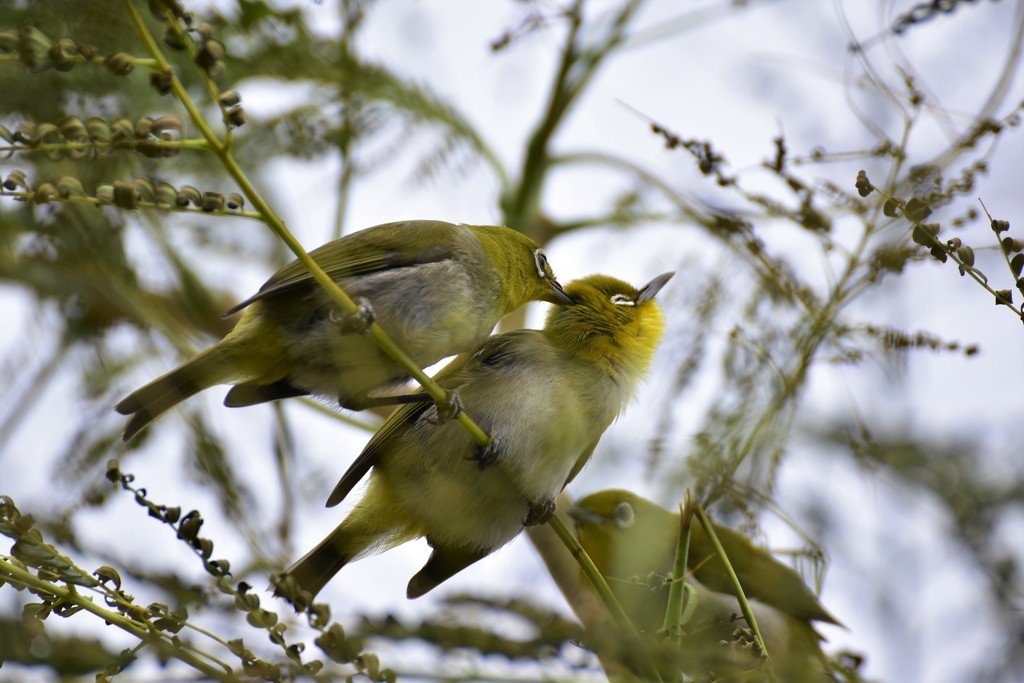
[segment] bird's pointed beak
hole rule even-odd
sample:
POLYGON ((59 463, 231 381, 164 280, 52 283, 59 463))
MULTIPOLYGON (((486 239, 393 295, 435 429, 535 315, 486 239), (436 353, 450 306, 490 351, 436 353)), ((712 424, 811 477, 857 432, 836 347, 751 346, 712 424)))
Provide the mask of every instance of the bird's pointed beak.
POLYGON ((576 506, 571 506, 568 511, 569 516, 577 522, 582 523, 596 525, 603 523, 606 520, 601 516, 587 509, 576 506))
POLYGON ((656 277, 642 287, 636 299, 637 304, 653 299, 664 286, 675 274, 674 272, 667 272, 656 277))
POLYGON ((568 296, 563 287, 557 280, 552 278, 548 280, 548 284, 551 291, 552 297, 551 303, 562 305, 575 305, 576 302, 568 296))

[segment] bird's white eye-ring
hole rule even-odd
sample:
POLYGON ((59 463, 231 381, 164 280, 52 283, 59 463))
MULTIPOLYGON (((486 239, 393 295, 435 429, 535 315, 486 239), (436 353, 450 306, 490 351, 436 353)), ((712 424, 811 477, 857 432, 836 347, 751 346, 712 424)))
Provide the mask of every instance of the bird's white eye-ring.
POLYGON ((548 258, 542 249, 538 249, 534 251, 534 258, 538 276, 542 278, 547 278, 549 275, 549 269, 548 258))
POLYGON ((636 304, 634 300, 623 294, 616 294, 610 297, 610 302, 615 305, 626 306, 635 306, 636 304))
POLYGON ((626 529, 632 526, 635 520, 635 513, 629 502, 619 502, 613 509, 612 518, 616 526, 622 529, 626 529))

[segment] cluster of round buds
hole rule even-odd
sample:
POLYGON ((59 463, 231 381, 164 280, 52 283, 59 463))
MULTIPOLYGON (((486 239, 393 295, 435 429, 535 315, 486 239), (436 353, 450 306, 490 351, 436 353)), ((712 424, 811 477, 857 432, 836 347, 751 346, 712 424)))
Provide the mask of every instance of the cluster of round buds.
MULTIPOLYGON (((1000 238, 1000 245, 1004 253, 1009 260, 1010 269, 1016 281, 1015 286, 1024 295, 1024 278, 1022 274, 1024 270, 1024 240, 1013 238, 1008 235, 1000 238)), ((1008 221, 1000 219, 991 219, 991 227, 998 237, 1009 230, 1010 226, 1008 221)), ((1010 290, 1002 290, 1003 298, 1008 300, 1012 297, 1010 290)), ((997 303, 1002 303, 997 296, 997 303)))
MULTIPOLYGON (((122 472, 119 467, 119 461, 113 458, 107 462, 106 478, 113 483, 134 494, 136 503, 148 509, 150 516, 175 529, 177 538, 190 545, 203 561, 206 571, 216 577, 230 576, 230 563, 226 560, 210 560, 214 547, 213 541, 198 534, 205 521, 197 509, 182 515, 180 507, 174 506, 157 505, 148 499, 146 489, 133 487, 134 475, 122 472)), ((104 576, 108 580, 113 577, 104 576)))
POLYGON ((221 93, 219 101, 224 110, 224 120, 226 125, 231 128, 236 128, 244 125, 247 121, 247 116, 244 110, 240 104, 241 98, 240 94, 234 90, 230 90, 221 93))
POLYGON ((116 52, 101 58, 98 50, 95 46, 78 42, 69 38, 62 38, 55 41, 35 27, 25 26, 16 31, 0 31, 0 54, 8 54, 17 55, 19 63, 32 72, 38 72, 53 68, 59 71, 67 71, 73 68, 76 64, 101 61, 113 74, 126 75, 133 70, 135 61, 131 56, 121 52, 116 52))
MULTIPOLYGON (((947 250, 938 239, 938 235, 940 231, 940 225, 937 223, 930 223, 926 224, 916 223, 913 228, 912 235, 912 240, 916 243, 929 249, 932 256, 943 263, 946 262, 948 254, 947 250)), ((973 264, 973 252, 971 252, 971 260, 973 264)))
MULTIPOLYGON (((928 249, 934 258, 944 263, 953 255, 961 276, 970 273, 986 285, 988 280, 985 275, 975 268, 975 253, 972 247, 963 243, 962 238, 956 237, 943 241, 938 238, 942 227, 937 223, 922 223, 933 212, 928 204, 929 195, 922 197, 915 197, 905 202, 896 198, 886 198, 882 208, 884 215, 891 218, 901 215, 913 223, 911 238, 913 242, 928 249)), ((1024 295, 1024 240, 1001 235, 1009 231, 1009 221, 994 218, 989 215, 992 229, 1008 262, 1017 289, 1024 295)), ((868 196, 874 189, 863 170, 858 173, 855 185, 861 196, 868 196)), ((994 290, 996 305, 1013 306, 1012 289, 994 290)), ((1021 317, 1024 321, 1024 305, 1021 305, 1021 317)))
POLYGON ((80 180, 71 176, 61 177, 56 183, 44 182, 39 183, 34 187, 29 184, 23 171, 15 169, 4 179, 1 187, 4 193, 14 194, 16 198, 25 200, 30 199, 38 204, 43 204, 68 199, 89 197, 80 180))
POLYGON ((223 59, 226 53, 223 43, 213 37, 213 27, 207 23, 193 24, 193 16, 188 13, 174 14, 181 22, 180 24, 176 22, 167 22, 164 38, 165 44, 176 50, 186 50, 189 46, 185 41, 191 39, 193 43, 195 63, 212 78, 218 76, 223 69, 223 59))
POLYGON ((164 208, 185 208, 192 206, 207 212, 228 210, 239 211, 244 208, 244 199, 237 193, 232 193, 226 196, 221 193, 209 190, 203 191, 187 184, 178 188, 165 181, 153 182, 142 177, 131 181, 121 181, 108 185, 101 185, 96 188, 95 196, 101 204, 113 204, 122 208, 133 209, 143 206, 152 206, 164 208))
POLYGON ((951 253, 955 253, 960 263, 959 267, 959 271, 962 277, 969 269, 973 268, 975 261, 975 255, 972 247, 962 243, 962 240, 958 237, 954 237, 946 241, 946 247, 951 253))
POLYGON ((98 581, 61 554, 51 545, 44 541, 42 535, 34 525, 34 518, 30 515, 22 515, 11 498, 3 494, 0 498, 0 533, 14 540, 9 554, 25 566, 38 570, 40 578, 51 581, 59 580, 71 584, 89 587, 98 586, 98 581))
MULTIPOLYGON (((0 138, 14 146, 22 146, 33 149, 46 144, 45 150, 51 158, 58 159, 67 154, 75 158, 94 153, 100 149, 132 149, 147 157, 156 158, 173 156, 179 152, 179 147, 164 143, 181 141, 184 134, 184 122, 180 117, 169 115, 154 117, 144 117, 134 122, 128 119, 119 119, 112 122, 97 116, 89 117, 83 121, 79 116, 64 116, 56 123, 22 123, 13 131, 0 124, 0 138)), ((19 150, 11 148, 10 153, 19 150)))
POLYGON ((29 184, 23 171, 15 169, 2 181, 2 192, 16 195, 19 199, 30 200, 37 204, 42 204, 71 199, 86 199, 97 205, 113 205, 127 209, 145 208, 184 209, 191 207, 207 212, 226 211, 238 212, 244 210, 244 199, 237 193, 224 194, 214 191, 202 191, 188 184, 179 188, 165 181, 154 182, 144 178, 99 185, 91 195, 87 192, 79 179, 71 176, 61 177, 56 183, 42 182, 33 185, 29 184))
POLYGON ((906 349, 926 348, 935 351, 961 351, 968 356, 972 356, 978 353, 979 347, 975 344, 964 345, 956 341, 947 341, 925 332, 921 331, 910 333, 886 326, 866 325, 863 330, 868 334, 879 339, 887 349, 901 350, 906 349))
MULTIPOLYGON (((173 49, 182 51, 190 50, 197 65, 211 78, 216 78, 224 69, 223 57, 227 54, 223 43, 213 37, 213 27, 207 23, 194 24, 193 15, 184 11, 179 2, 165 2, 161 0, 154 3, 154 12, 158 17, 166 19, 165 11, 170 11, 177 21, 167 21, 163 42, 173 49)), ((223 93, 220 97, 220 103, 224 111, 224 122, 230 128, 240 127, 247 122, 247 115, 240 105, 240 97, 236 91, 232 90, 223 93)), ((154 71, 150 79, 153 86, 162 94, 166 94, 171 90, 172 76, 171 71, 154 71)))

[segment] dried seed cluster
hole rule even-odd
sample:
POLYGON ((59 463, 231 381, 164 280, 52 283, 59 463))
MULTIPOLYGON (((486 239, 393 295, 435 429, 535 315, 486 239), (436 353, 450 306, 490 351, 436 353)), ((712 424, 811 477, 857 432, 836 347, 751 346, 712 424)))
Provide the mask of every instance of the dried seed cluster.
POLYGON ((98 116, 89 117, 84 120, 74 115, 61 118, 56 124, 23 122, 13 131, 0 124, 0 138, 11 145, 7 156, 19 151, 27 151, 42 148, 51 159, 57 160, 66 154, 74 158, 81 158, 108 149, 130 149, 150 158, 160 158, 174 156, 180 151, 180 146, 174 144, 184 139, 184 123, 180 117, 169 115, 153 117, 145 116, 136 121, 125 118, 110 121, 98 116))
POLYGON ((72 199, 88 199, 99 205, 112 205, 127 209, 149 208, 184 209, 191 207, 207 212, 222 211, 243 211, 244 199, 237 193, 223 194, 212 190, 202 191, 190 185, 185 185, 178 188, 168 182, 137 178, 131 181, 121 181, 97 186, 91 195, 85 190, 80 180, 71 176, 63 176, 55 183, 45 182, 29 185, 24 172, 16 169, 7 176, 0 187, 0 194, 10 194, 21 200, 41 204, 72 199))
MULTIPOLYGON (((895 197, 886 197, 882 207, 883 215, 893 218, 901 215, 912 223, 911 239, 916 244, 928 249, 932 257, 944 264, 951 256, 957 265, 961 277, 969 273, 987 287, 988 279, 975 265, 975 250, 959 237, 953 237, 944 241, 938 237, 943 227, 938 223, 923 223, 932 213, 928 200, 934 196, 930 194, 911 198, 905 201, 895 197)), ((1001 235, 1009 231, 1009 221, 992 218, 986 210, 991 229, 995 234, 1015 282, 1015 287, 1024 295, 1024 240, 1001 235)), ((878 189, 871 184, 865 171, 861 169, 856 176, 855 185, 860 197, 866 197, 878 189)), ((995 304, 1013 307, 1012 289, 990 289, 995 295, 995 304)), ((1024 304, 1017 312, 1024 322, 1024 304)))

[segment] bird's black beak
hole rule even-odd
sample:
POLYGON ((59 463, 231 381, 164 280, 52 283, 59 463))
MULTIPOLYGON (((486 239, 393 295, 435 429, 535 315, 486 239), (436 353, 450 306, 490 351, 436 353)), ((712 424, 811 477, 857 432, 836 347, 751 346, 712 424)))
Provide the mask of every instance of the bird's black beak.
POLYGON ((674 272, 668 272, 654 278, 648 283, 642 287, 636 299, 637 304, 653 299, 656 295, 675 274, 674 272))
POLYGON ((568 296, 563 287, 556 279, 549 279, 548 284, 551 290, 554 299, 552 303, 563 305, 575 305, 576 302, 568 296))

